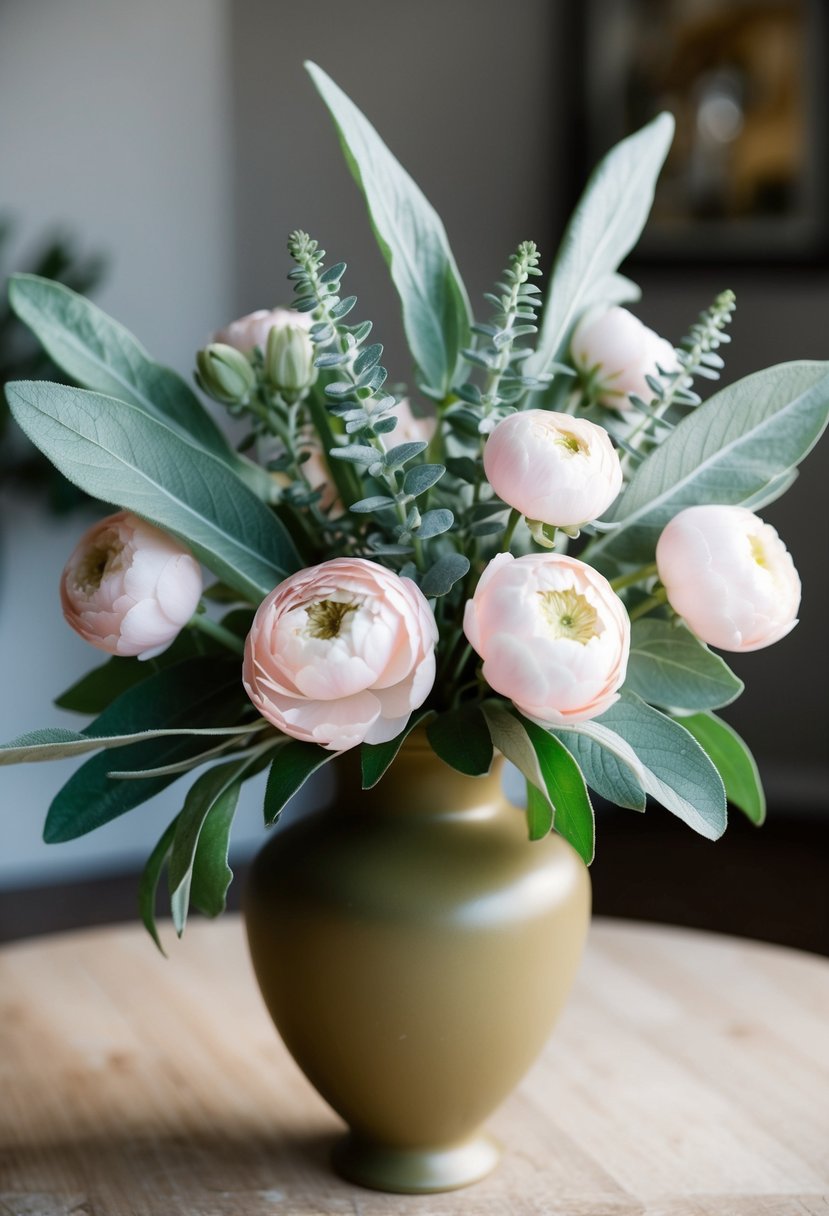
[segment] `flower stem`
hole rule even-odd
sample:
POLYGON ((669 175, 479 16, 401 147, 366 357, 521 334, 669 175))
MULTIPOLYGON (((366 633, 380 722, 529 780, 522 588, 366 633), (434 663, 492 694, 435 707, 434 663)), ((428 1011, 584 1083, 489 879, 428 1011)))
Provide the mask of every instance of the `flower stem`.
POLYGON ((229 630, 203 613, 196 613, 189 621, 190 626, 197 629, 221 643, 231 650, 240 655, 244 653, 244 643, 240 638, 229 630))
POLYGON ((510 512, 500 552, 508 552, 516 527, 522 516, 521 512, 514 507, 510 512))
POLYGON ((629 618, 631 622, 635 621, 645 615, 653 609, 662 605, 667 602, 667 591, 663 588, 661 588, 647 599, 635 607, 629 614, 629 618))
POLYGON ((617 591, 645 580, 657 573, 657 566, 655 562, 641 567, 630 573, 610 581, 610 585, 613 590, 617 591))

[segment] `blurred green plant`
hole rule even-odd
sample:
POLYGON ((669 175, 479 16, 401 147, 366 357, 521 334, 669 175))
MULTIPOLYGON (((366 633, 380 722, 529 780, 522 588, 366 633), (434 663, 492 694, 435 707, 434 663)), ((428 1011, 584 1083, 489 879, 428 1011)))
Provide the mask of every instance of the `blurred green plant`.
MULTIPOLYGON (((83 255, 78 252, 70 234, 60 231, 45 235, 23 267, 10 265, 10 254, 16 226, 10 215, 0 213, 0 382, 2 388, 11 380, 35 378, 74 384, 54 363, 28 328, 15 316, 8 303, 6 283, 13 270, 25 269, 44 278, 59 282, 82 294, 90 293, 102 281, 107 260, 99 254, 83 255)), ((4 394, 0 392, 0 485, 14 484, 44 492, 52 508, 59 512, 69 510, 87 497, 64 478, 21 432, 11 418, 4 394)))

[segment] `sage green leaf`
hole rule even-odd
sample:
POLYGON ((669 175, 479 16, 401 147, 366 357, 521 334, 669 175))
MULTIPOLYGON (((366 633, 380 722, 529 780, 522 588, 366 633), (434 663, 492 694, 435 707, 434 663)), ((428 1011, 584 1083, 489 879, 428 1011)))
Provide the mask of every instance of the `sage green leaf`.
POLYGON ((548 289, 536 351, 523 366, 524 373, 530 376, 542 375, 551 362, 565 356, 573 328, 585 307, 597 299, 597 285, 613 290, 620 285, 609 278, 635 245, 645 225, 652 203, 656 182, 673 137, 674 121, 669 114, 663 112, 643 128, 614 147, 594 170, 564 234, 548 289))
POLYGON ((535 751, 544 781, 544 790, 554 810, 553 828, 573 846, 587 865, 591 864, 595 851, 595 825, 593 809, 582 772, 575 758, 561 741, 539 725, 516 714, 535 751))
POLYGON ((709 710, 729 704, 743 692, 743 682, 731 672, 724 660, 713 653, 684 626, 660 619, 646 618, 633 623, 631 635, 631 645, 625 690, 636 694, 645 701, 663 707, 690 710, 709 710))
POLYGON ((412 714, 405 728, 393 739, 384 743, 371 745, 366 743, 361 746, 362 789, 370 789, 378 783, 397 755, 404 741, 433 711, 422 709, 412 714))
POLYGON ((156 895, 162 870, 169 856, 177 823, 177 818, 168 825, 151 854, 141 874, 138 891, 138 901, 139 911, 143 924, 151 936, 161 954, 166 957, 158 932, 155 917, 156 895))
POLYGON ((493 758, 493 746, 488 725, 479 703, 467 703, 439 715, 427 728, 427 736, 432 749, 446 764, 460 772, 470 776, 483 776, 491 770, 493 758))
POLYGON ((277 822, 285 806, 312 774, 336 756, 336 752, 326 750, 315 744, 295 740, 291 740, 281 747, 271 763, 265 794, 264 805, 265 825, 269 826, 277 822))
POLYGON ((52 383, 19 381, 7 385, 6 393, 13 415, 26 434, 71 482, 106 503, 116 503, 181 538, 220 579, 257 604, 275 585, 302 564, 286 529, 271 510, 220 460, 181 439, 175 431, 135 406, 93 393, 52 383))
POLYGON ((235 463, 236 455, 221 431, 188 384, 174 371, 155 362, 129 331, 88 300, 60 283, 31 274, 15 274, 10 277, 9 301, 14 312, 32 331, 55 363, 73 379, 86 388, 137 406, 227 462, 235 463))
POLYGON ((423 379, 433 389, 446 395, 462 362, 460 352, 468 343, 471 314, 467 294, 454 260, 442 222, 413 180, 395 159, 366 118, 340 88, 316 64, 306 63, 306 68, 335 121, 350 170, 366 198, 372 227, 401 301, 404 327, 408 343, 423 379))
POLYGON ((588 736, 632 770, 644 791, 706 838, 714 840, 721 836, 727 824, 727 807, 723 783, 712 762, 690 733, 677 723, 631 694, 623 694, 613 706, 598 718, 558 731, 565 739, 571 731, 588 736))
POLYGON ((759 772, 752 753, 743 740, 732 727, 721 719, 710 713, 683 717, 678 721, 692 735, 703 748, 716 767, 724 783, 728 800, 744 812, 753 823, 759 825, 764 822, 766 814, 766 800, 759 772))
POLYGON ((829 362, 800 361, 778 365, 753 374, 721 390, 687 416, 643 462, 611 512, 617 527, 592 543, 584 556, 592 563, 599 557, 636 562, 652 558, 661 531, 679 510, 702 503, 756 506, 767 488, 787 489, 789 473, 811 450, 829 421, 829 362))
POLYGON ((526 782, 527 800, 526 812, 529 840, 535 841, 543 838, 553 830, 554 818, 554 809, 547 796, 532 783, 528 781, 526 782))
POLYGON ((605 749, 589 736, 571 731, 560 731, 553 729, 551 733, 555 734, 567 747, 579 765, 588 786, 597 794, 612 804, 641 812, 646 809, 646 796, 633 768, 611 751, 605 749))
POLYGON ((208 817, 215 811, 220 820, 231 819, 235 812, 244 774, 251 764, 251 757, 245 757, 214 766, 199 777, 188 792, 181 812, 177 820, 168 869, 168 877, 173 923, 179 936, 183 934, 189 909, 190 892, 197 849, 202 831, 208 817))
POLYGON ((541 790, 546 789, 546 784, 536 752, 522 723, 502 702, 492 700, 483 703, 481 707, 490 733, 492 743, 497 750, 518 769, 528 782, 541 790))
POLYGON ((466 575, 470 566, 469 560, 465 555, 458 553, 448 553, 438 558, 436 562, 426 571, 421 580, 420 588, 426 598, 436 598, 447 594, 455 584, 466 575))
MULTIPOLYGON (((218 722, 236 724, 249 705, 241 683, 238 662, 212 655, 186 661, 164 670, 123 693, 84 733, 99 740, 115 733, 133 734, 143 730, 212 727, 218 722)), ((204 737, 177 733, 107 750, 85 762, 68 780, 50 805, 43 836, 48 844, 74 839, 106 823, 155 795, 175 780, 175 775, 128 781, 109 778, 110 771, 153 769, 197 756, 206 749, 204 737)))
POLYGON ((168 729, 150 729, 129 734, 110 736, 97 736, 56 727, 28 732, 0 746, 0 765, 59 760, 97 750, 117 748, 168 736, 230 736, 249 733, 250 726, 195 728, 182 726, 168 729))

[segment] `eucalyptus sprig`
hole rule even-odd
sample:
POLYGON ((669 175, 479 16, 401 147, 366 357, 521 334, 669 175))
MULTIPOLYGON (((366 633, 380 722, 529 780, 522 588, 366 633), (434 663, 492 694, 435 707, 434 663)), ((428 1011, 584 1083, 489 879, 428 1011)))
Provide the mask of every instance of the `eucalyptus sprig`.
POLYGON ((395 430, 397 398, 383 389, 389 373, 380 363, 383 347, 380 343, 363 346, 373 326, 369 320, 352 327, 342 320, 355 307, 357 296, 340 297, 340 285, 347 266, 342 261, 324 270, 325 251, 306 233, 296 230, 289 239, 288 248, 297 265, 288 277, 293 279, 297 311, 312 312, 315 320, 309 332, 317 350, 316 367, 341 377, 325 385, 331 413, 340 419, 350 443, 332 445, 327 454, 334 460, 349 462, 369 488, 385 492, 371 493, 350 503, 351 513, 374 517, 382 532, 368 535, 365 546, 373 554, 387 558, 404 558, 413 553, 415 571, 423 574, 426 593, 433 597, 444 595, 469 568, 466 559, 454 553, 429 565, 423 544, 453 528, 455 514, 447 508, 422 510, 424 498, 445 474, 445 465, 419 461, 428 445, 425 441, 408 442, 387 448, 383 437, 395 430))

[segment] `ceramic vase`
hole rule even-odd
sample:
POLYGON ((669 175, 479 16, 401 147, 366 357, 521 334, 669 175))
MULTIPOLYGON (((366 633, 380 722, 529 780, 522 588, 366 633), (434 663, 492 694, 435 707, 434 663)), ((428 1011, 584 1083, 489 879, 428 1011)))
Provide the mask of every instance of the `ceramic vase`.
POLYGON ((362 791, 357 752, 336 758, 336 794, 328 807, 275 832, 254 863, 246 889, 245 916, 251 955, 263 997, 283 1040, 305 1075, 351 1129, 335 1150, 334 1165, 344 1177, 371 1188, 406 1193, 449 1190, 477 1181, 496 1165, 500 1151, 481 1125, 518 1082, 542 1049, 574 979, 589 921, 590 887, 587 870, 573 849, 557 835, 529 843, 524 816, 502 794, 500 756, 489 775, 472 779, 448 767, 431 751, 423 731, 413 733, 378 786, 362 791))

